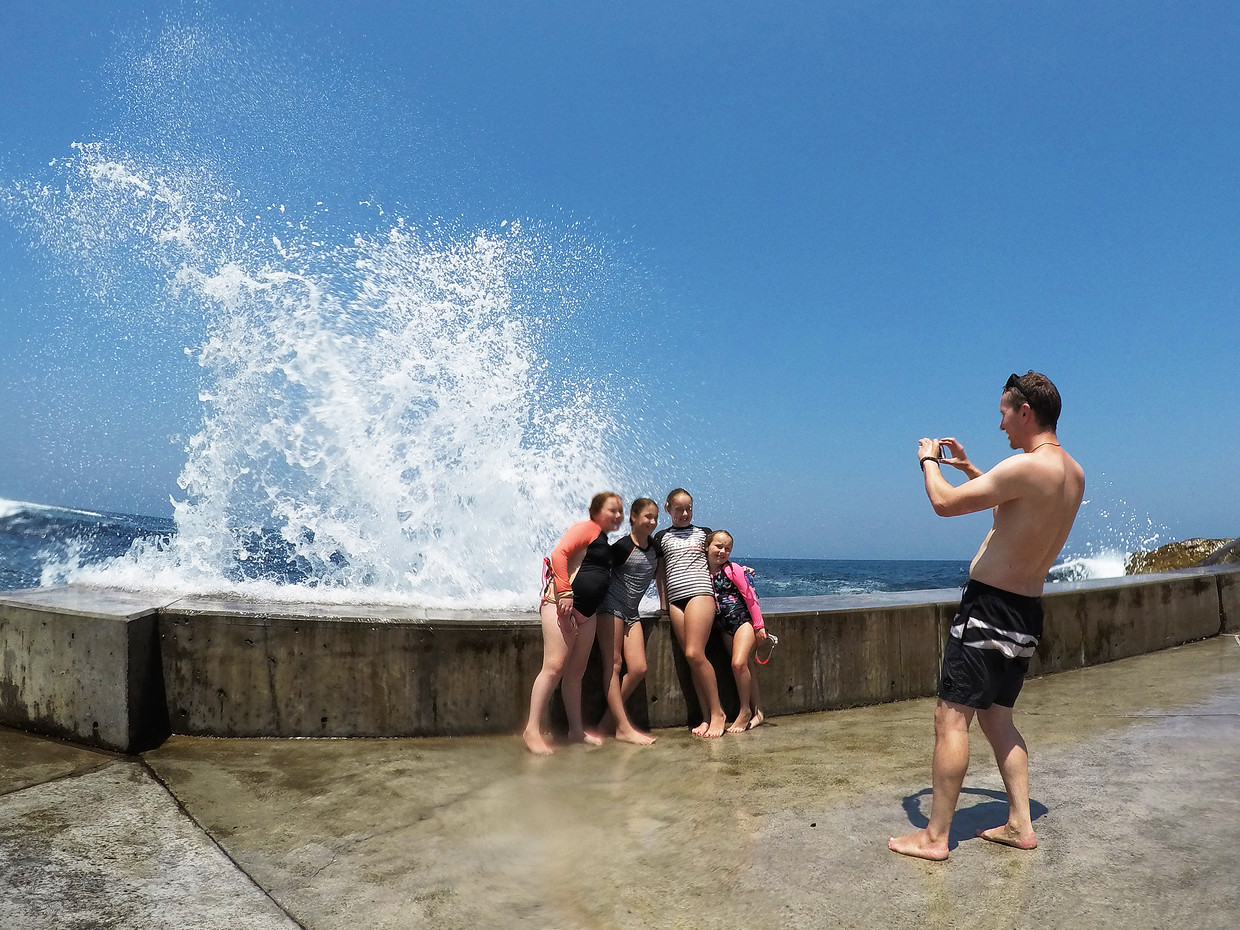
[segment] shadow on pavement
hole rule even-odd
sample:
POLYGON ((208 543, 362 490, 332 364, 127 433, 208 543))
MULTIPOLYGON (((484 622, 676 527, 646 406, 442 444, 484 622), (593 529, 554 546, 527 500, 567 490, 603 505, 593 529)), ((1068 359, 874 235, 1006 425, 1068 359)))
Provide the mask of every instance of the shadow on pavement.
MULTIPOLYGON (((957 806, 949 836, 949 849, 954 849, 963 841, 973 839, 977 831, 987 829, 1006 822, 1008 810, 1007 795, 1002 791, 964 787, 960 795, 973 795, 991 799, 965 807, 957 806)), ((910 823, 917 829, 924 829, 928 824, 928 817, 922 812, 922 799, 932 796, 932 788, 927 788, 906 797, 901 801, 910 823)), ((1048 813, 1048 807, 1031 798, 1030 805, 1031 820, 1035 823, 1048 813)))

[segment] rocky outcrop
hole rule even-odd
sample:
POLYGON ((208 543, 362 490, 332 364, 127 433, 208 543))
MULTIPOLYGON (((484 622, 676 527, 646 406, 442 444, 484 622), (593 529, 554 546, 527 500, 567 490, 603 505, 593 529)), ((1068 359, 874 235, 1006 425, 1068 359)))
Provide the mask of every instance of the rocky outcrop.
POLYGON ((1200 565, 1212 565, 1219 564, 1240 563, 1240 537, 1228 543, 1217 550, 1202 561, 1200 565))
MULTIPOLYGON (((1134 552, 1126 561, 1125 572, 1130 575, 1176 570, 1204 564, 1216 564, 1211 561, 1220 549, 1236 548, 1240 540, 1194 538, 1166 544, 1148 552, 1142 551, 1134 552)), ((1233 561, 1240 560, 1240 552, 1232 556, 1233 561)))

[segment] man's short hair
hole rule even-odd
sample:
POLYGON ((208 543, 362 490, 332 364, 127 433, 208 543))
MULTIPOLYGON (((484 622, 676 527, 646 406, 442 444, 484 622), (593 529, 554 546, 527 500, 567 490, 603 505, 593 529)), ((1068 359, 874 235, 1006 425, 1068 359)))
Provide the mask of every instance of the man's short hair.
POLYGON ((1055 385, 1043 374, 1031 370, 1024 375, 1011 375, 1005 385, 1004 395, 1012 409, 1018 409, 1021 404, 1028 403, 1039 426, 1053 431, 1057 429, 1057 423, 1061 410, 1061 397, 1055 385))

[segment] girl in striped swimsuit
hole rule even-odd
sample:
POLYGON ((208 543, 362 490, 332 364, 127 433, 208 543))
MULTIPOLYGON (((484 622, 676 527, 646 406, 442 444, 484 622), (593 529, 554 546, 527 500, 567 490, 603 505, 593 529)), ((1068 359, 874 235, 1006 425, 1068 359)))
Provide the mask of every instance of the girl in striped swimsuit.
POLYGON ((668 495, 666 508, 673 525, 653 536, 660 555, 657 579, 661 608, 668 613, 690 669, 698 700, 704 719, 692 732, 696 735, 712 738, 723 735, 726 722, 714 670, 704 652, 714 622, 715 606, 713 588, 706 558, 706 540, 711 530, 692 525, 693 499, 685 489, 677 488, 668 495))
POLYGON ((613 725, 616 739, 640 745, 650 745, 656 738, 638 729, 629 718, 625 703, 644 677, 646 669, 645 634, 639 615, 639 605, 656 573, 658 561, 657 550, 650 538, 657 524, 658 504, 647 498, 638 498, 633 502, 630 512, 631 532, 612 545, 612 578, 610 587, 598 614, 597 635, 608 708, 600 724, 600 731, 609 732, 613 725), (622 660, 627 669, 622 680, 620 673, 622 660))

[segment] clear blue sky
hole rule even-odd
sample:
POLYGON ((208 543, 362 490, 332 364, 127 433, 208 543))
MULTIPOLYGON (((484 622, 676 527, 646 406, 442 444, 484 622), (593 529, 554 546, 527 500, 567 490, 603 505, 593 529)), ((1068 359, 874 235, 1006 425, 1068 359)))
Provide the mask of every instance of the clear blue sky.
MULTIPOLYGON (((229 2, 179 4, 6 0, 0 8, 0 186, 55 180, 48 166, 83 141, 114 140, 227 164, 238 187, 309 213, 317 203, 385 202, 411 217, 440 217, 469 230, 519 218, 601 243, 616 268, 598 299, 603 345, 565 363, 591 370, 627 364, 651 392, 650 416, 676 415, 684 448, 664 484, 694 488, 702 522, 733 528, 738 555, 968 558, 985 530, 986 516, 940 521, 925 502, 914 451, 920 435, 956 435, 983 467, 1009 453, 998 427, 998 392, 1010 371, 1044 370, 1065 396, 1060 438, 1086 468, 1091 484, 1077 547, 1103 537, 1107 524, 1161 527, 1164 538, 1240 535, 1239 440, 1231 409, 1240 323, 1240 14, 1230 2, 635 2, 229 2), (216 88, 186 92, 166 55, 136 95, 125 81, 169 32, 196 31, 217 53, 205 75, 216 88)), ((10 215, 0 211, 0 497, 162 515, 200 417, 191 329, 125 326, 125 310, 96 299, 10 215)))

